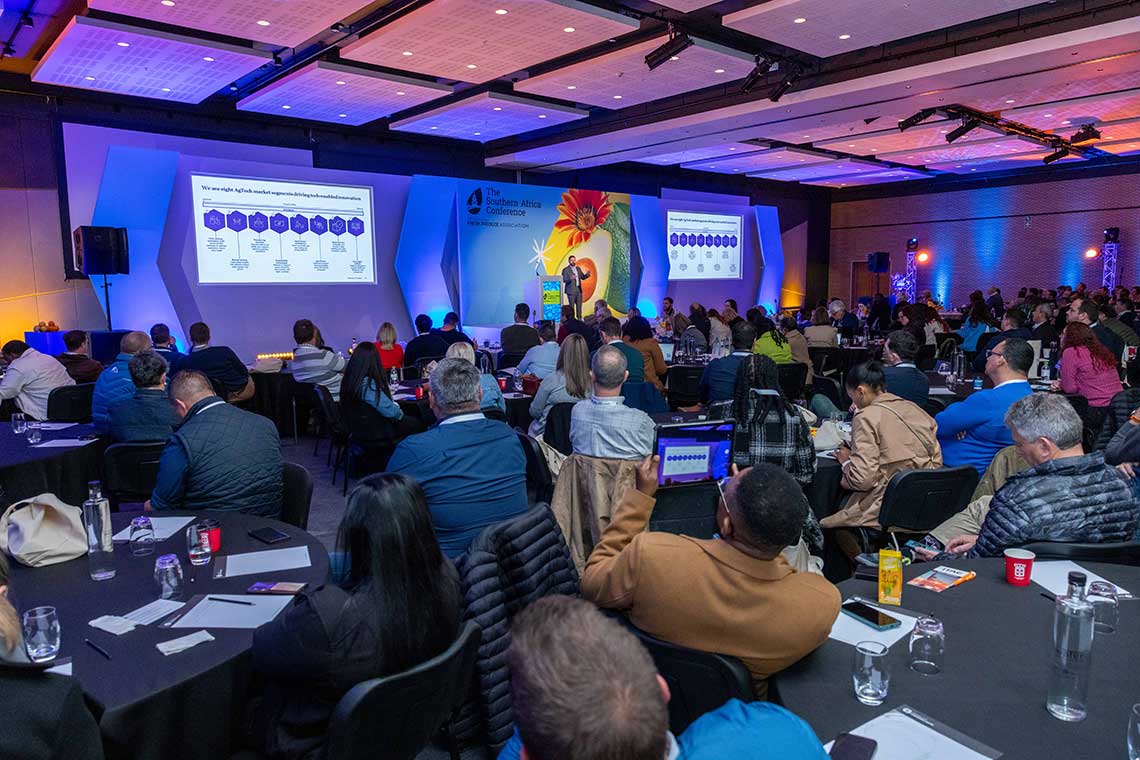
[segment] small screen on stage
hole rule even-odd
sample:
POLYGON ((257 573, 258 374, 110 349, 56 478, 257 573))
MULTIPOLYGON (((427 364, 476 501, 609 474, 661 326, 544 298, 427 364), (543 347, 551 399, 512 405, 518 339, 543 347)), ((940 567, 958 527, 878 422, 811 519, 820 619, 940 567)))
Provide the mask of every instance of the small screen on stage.
POLYGON ((561 281, 542 280, 542 310, 541 319, 550 321, 559 322, 561 314, 562 296, 561 281))
POLYGON ((678 280, 740 279, 742 274, 743 223, 742 216, 671 210, 667 212, 667 247, 670 266, 668 280, 678 280))
POLYGON ((199 280, 200 284, 307 283, 375 283, 372 190, 368 187, 192 174, 193 215, 199 280))

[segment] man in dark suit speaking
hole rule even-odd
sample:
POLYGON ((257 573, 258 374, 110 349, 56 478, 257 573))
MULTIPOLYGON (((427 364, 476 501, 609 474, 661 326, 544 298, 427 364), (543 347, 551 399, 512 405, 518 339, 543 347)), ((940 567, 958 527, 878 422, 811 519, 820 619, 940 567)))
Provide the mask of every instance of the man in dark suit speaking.
POLYGON ((564 291, 569 305, 573 307, 576 319, 582 319, 582 291, 581 282, 590 277, 589 273, 585 272, 576 265, 576 256, 569 256, 568 265, 562 271, 562 278, 564 285, 564 291))

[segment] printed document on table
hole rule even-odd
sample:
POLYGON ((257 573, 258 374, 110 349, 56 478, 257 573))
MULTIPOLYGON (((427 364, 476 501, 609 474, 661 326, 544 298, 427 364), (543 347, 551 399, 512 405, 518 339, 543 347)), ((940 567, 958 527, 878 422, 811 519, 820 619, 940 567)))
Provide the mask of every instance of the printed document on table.
MULTIPOLYGON (((877 741, 877 747, 873 756, 875 760, 996 760, 1002 753, 935 720, 908 706, 903 705, 853 729, 849 733, 877 741)), ((830 751, 834 741, 824 746, 825 751, 830 751)))
POLYGON ((238 594, 210 594, 204 596, 179 618, 168 626, 172 628, 229 628, 252 629, 272 620, 288 605, 294 600, 291 595, 266 595, 262 596, 238 594), (217 599, 236 600, 250 604, 235 604, 217 599))
POLYGON ((60 431, 74 426, 78 423, 60 422, 41 422, 41 429, 47 431, 60 431))
MULTIPOLYGON (((173 536, 195 519, 193 516, 177 517, 150 517, 155 536, 156 542, 165 540, 173 536)), ((113 535, 113 541, 120 542, 125 542, 129 540, 130 530, 129 526, 113 535)))
POLYGON ((1130 592, 1109 579, 1103 577, 1071 561, 1033 561, 1031 579, 1057 596, 1066 595, 1068 588, 1068 583, 1067 579, 1070 572, 1080 572, 1087 575, 1086 592, 1089 584, 1098 581, 1108 582, 1116 587, 1118 596, 1131 596, 1130 592))
POLYGON ((312 566, 308 546, 302 546, 230 555, 219 559, 219 565, 214 578, 227 578, 258 573, 264 573, 312 566), (220 566, 224 559, 224 567, 220 566))
POLYGON ((88 445, 97 439, 79 439, 62 438, 46 441, 33 445, 32 448, 54 448, 77 447, 88 445))
POLYGON ((899 613, 888 606, 876 607, 901 622, 900 626, 881 631, 874 628, 841 611, 832 627, 829 637, 852 645, 865 641, 874 641, 880 643, 889 648, 901 639, 908 636, 914 627, 917 618, 899 613))

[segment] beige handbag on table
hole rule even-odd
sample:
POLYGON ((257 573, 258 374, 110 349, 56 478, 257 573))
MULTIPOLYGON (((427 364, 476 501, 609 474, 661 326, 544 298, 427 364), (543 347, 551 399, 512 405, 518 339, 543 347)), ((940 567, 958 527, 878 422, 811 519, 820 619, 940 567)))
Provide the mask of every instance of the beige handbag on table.
POLYGON ((63 503, 54 494, 46 493, 12 505, 0 517, 0 548, 20 564, 32 567, 40 567, 68 561, 87 554, 87 543, 82 522, 82 513, 80 508, 63 503))

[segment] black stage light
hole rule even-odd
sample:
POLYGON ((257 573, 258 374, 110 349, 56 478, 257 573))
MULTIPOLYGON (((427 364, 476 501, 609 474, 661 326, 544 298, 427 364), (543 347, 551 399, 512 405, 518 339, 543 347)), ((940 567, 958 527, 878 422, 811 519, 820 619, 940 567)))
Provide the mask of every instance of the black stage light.
POLYGON ((674 32, 666 42, 645 56, 645 62, 648 68, 652 71, 667 62, 673 57, 678 55, 683 51, 694 44, 692 39, 685 32, 674 32))
POLYGON ((898 127, 900 131, 904 131, 919 124, 932 116, 936 113, 936 109, 932 108, 926 108, 907 118, 898 122, 898 127))
POLYGON ((755 66, 744 79, 741 88, 742 93, 750 93, 766 76, 772 64, 763 56, 757 56, 755 66))
POLYGON ((1091 124, 1085 124, 1070 138, 1070 142, 1075 144, 1095 140, 1101 138, 1101 133, 1091 124))
POLYGON ((791 88, 799 77, 799 73, 793 69, 789 69, 781 80, 772 90, 769 94, 769 99, 773 102, 778 102, 781 97, 791 88))
POLYGON ((1119 243, 1119 237, 1120 231, 1118 227, 1111 227, 1104 230, 1104 243, 1108 244, 1111 243, 1119 243))
POLYGON ((968 119, 958 127, 946 134, 946 142, 952 143, 980 126, 980 122, 973 119, 968 119))
POLYGON ((1066 157, 1070 154, 1069 148, 1060 147, 1053 153, 1043 158, 1043 163, 1047 165, 1066 157))

